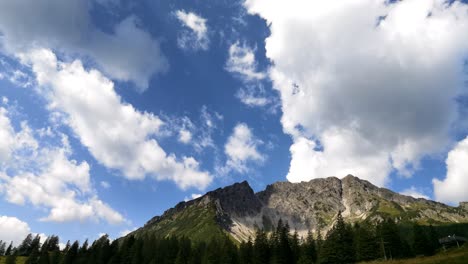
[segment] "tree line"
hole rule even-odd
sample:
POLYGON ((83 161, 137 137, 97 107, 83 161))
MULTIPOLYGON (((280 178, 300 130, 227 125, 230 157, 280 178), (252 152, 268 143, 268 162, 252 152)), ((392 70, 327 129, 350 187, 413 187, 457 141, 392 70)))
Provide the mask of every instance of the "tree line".
POLYGON ((419 255, 433 255, 439 247, 436 229, 431 226, 421 226, 415 223, 412 227, 412 236, 403 235, 400 228, 391 218, 376 224, 364 223, 351 225, 344 222, 343 217, 339 213, 335 224, 323 239, 320 230, 315 237, 309 230, 306 237, 299 237, 297 232, 291 232, 289 224, 279 220, 274 231, 268 232, 258 229, 253 238, 239 244, 227 236, 215 238, 208 242, 196 242, 184 237, 172 237, 160 238, 152 236, 144 237, 129 236, 123 239, 111 241, 107 235, 101 237, 89 245, 87 239, 82 245, 77 241, 72 243, 68 242, 63 250, 59 248, 59 238, 55 236, 50 236, 41 244, 39 236, 28 235, 18 247, 13 248, 12 243, 7 247, 5 242, 0 241, 0 255, 6 255, 6 264, 14 264, 18 255, 27 257, 26 264, 80 264, 85 263, 108 264, 215 264, 219 263, 228 264, 316 264, 350 263, 380 259, 390 259, 407 258, 419 255))

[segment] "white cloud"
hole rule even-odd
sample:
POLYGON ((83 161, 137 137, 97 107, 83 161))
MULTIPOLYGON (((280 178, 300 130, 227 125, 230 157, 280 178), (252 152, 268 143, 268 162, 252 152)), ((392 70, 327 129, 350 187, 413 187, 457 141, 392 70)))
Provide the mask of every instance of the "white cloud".
POLYGON ((186 12, 183 10, 178 10, 175 14, 177 18, 188 30, 184 30, 179 34, 178 41, 178 45, 183 49, 203 50, 207 50, 209 45, 208 30, 206 23, 206 19, 192 12, 186 12))
POLYGON ((246 0, 245 5, 249 12, 263 17, 270 26, 271 34, 266 40, 266 54, 273 64, 269 72, 274 88, 280 93, 283 115, 281 120, 284 131, 293 138, 291 149, 292 157, 288 179, 292 181, 308 180, 319 177, 353 174, 379 185, 385 184, 390 171, 396 169, 401 175, 409 176, 418 168, 420 159, 425 155, 442 152, 450 141, 450 131, 454 122, 458 119, 455 98, 463 93, 463 61, 468 50, 468 6, 458 1, 450 4, 442 0, 413 0, 393 2, 368 0, 358 1, 287 1, 246 0))
POLYGON ((258 88, 258 86, 248 86, 244 88, 239 89, 235 96, 244 104, 250 107, 261 107, 265 106, 270 103, 271 100, 267 97, 263 88, 263 87, 258 88))
POLYGON ((446 178, 442 180, 437 179, 433 179, 434 193, 435 199, 442 202, 453 204, 463 201, 468 201, 468 193, 466 189, 468 178, 468 137, 461 141, 449 152, 446 160, 447 172, 446 178))
POLYGON ((23 61, 31 64, 42 92, 49 102, 49 110, 63 113, 66 124, 71 127, 81 142, 100 163, 109 168, 121 171, 127 179, 142 179, 148 174, 159 180, 172 180, 182 189, 193 187, 204 189, 211 182, 212 178, 208 173, 199 170, 199 164, 193 157, 183 157, 179 160, 172 154, 168 154, 162 149, 154 138, 163 123, 159 118, 151 113, 137 111, 132 105, 123 102, 119 95, 115 92, 113 83, 96 70, 86 71, 79 60, 69 63, 59 62, 53 53, 47 50, 37 50, 31 53, 22 55, 23 61))
MULTIPOLYGON (((49 215, 40 220, 58 222, 93 219, 102 220, 115 224, 120 223, 126 219, 100 200, 91 188, 88 162, 84 161, 80 163, 70 158, 71 151, 67 138, 63 135, 52 135, 56 137, 62 137, 60 146, 42 146, 36 139, 33 131, 24 121, 21 125, 21 131, 16 132, 11 125, 6 109, 0 107, 0 131, 8 131, 5 137, 6 141, 11 142, 7 153, 0 158, 0 193, 4 194, 7 201, 16 204, 22 205, 29 202, 36 207, 49 209, 49 215)), ((40 139, 45 142, 45 138, 40 139)))
POLYGON ((22 241, 31 231, 31 230, 27 222, 22 221, 15 217, 12 217, 0 215, 0 230, 2 230, 0 233, 0 240, 7 242, 7 247, 12 240, 14 246, 18 246, 22 241))
POLYGON ((429 196, 425 195, 423 191, 418 188, 414 187, 416 186, 411 186, 411 187, 402 191, 401 194, 414 197, 415 198, 423 198, 427 200, 431 199, 430 198, 429 196))
POLYGON ((241 45, 238 41, 230 46, 229 51, 229 56, 225 67, 227 71, 232 73, 237 74, 242 78, 248 81, 259 80, 265 78, 266 74, 262 72, 257 71, 257 64, 255 58, 254 50, 244 44, 245 45, 241 45))
POLYGON ((185 202, 196 199, 202 196, 202 194, 198 194, 194 193, 192 194, 191 195, 189 199, 189 197, 185 197, 184 200, 185 202))
POLYGON ((105 181, 101 181, 100 183, 101 187, 105 189, 109 189, 111 186, 109 182, 105 181))
POLYGON ((183 129, 179 131, 179 139, 178 137, 179 142, 186 144, 187 144, 191 141, 192 137, 192 136, 191 132, 185 129, 183 129))
POLYGON ((70 1, 52 0, 42 0, 34 1, 20 0, 16 1, 0 0, 0 31, 3 35, 0 42, 7 53, 14 54, 27 51, 33 48, 48 48, 61 51, 71 55, 79 54, 93 58, 107 74, 118 80, 134 82, 140 90, 147 89, 149 80, 153 74, 166 72, 168 65, 167 60, 162 54, 158 42, 147 32, 140 27, 138 20, 133 16, 128 17, 115 25, 112 33, 106 33, 94 26, 89 12, 92 7, 89 1, 74 0, 70 1))
POLYGON ((235 126, 232 134, 228 139, 224 149, 226 155, 228 159, 224 167, 219 169, 222 174, 226 174, 231 171, 235 171, 239 173, 245 173, 249 171, 248 164, 250 162, 262 162, 265 160, 265 156, 258 151, 258 146, 264 143, 255 137, 252 132, 250 128, 244 123, 240 123, 235 126))

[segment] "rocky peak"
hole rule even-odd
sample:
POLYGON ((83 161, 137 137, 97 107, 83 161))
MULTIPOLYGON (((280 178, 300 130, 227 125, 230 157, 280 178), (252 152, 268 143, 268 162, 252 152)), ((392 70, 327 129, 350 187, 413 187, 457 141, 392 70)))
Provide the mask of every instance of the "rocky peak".
POLYGON ((221 210, 226 213, 236 216, 245 216, 258 214, 260 212, 262 205, 260 201, 257 197, 247 181, 242 181, 244 182, 234 184, 223 188, 219 188, 213 191, 207 193, 205 196, 217 204, 219 204, 221 210))
POLYGON ((459 208, 463 209, 464 211, 468 212, 468 202, 460 202, 459 204, 459 208))

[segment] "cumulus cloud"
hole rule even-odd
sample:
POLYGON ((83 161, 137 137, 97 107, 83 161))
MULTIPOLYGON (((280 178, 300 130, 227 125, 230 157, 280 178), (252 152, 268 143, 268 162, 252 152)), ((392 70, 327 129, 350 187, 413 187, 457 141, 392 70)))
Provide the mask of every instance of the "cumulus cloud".
POLYGON ((183 129, 179 131, 179 135, 178 140, 183 143, 186 144, 187 144, 191 141, 192 137, 192 136, 191 132, 185 129, 183 129))
POLYGON ((434 193, 435 199, 442 202, 453 204, 455 204, 461 201, 468 201, 468 193, 466 189, 468 178, 468 137, 461 141, 449 152, 446 160, 447 172, 446 176, 443 180, 433 179, 434 193))
POLYGON ((64 115, 63 120, 74 132, 83 145, 87 148, 97 161, 107 167, 121 172, 127 179, 142 179, 149 174, 158 180, 172 180, 182 189, 193 187, 204 189, 211 182, 212 178, 208 173, 199 170, 199 164, 193 157, 183 157, 179 160, 174 154, 168 154, 162 149, 154 138, 158 133, 163 123, 159 118, 151 113, 140 112, 131 105, 123 102, 120 96, 115 92, 113 82, 106 78, 98 70, 91 70, 87 71, 79 60, 69 63, 59 62, 52 51, 41 49, 21 56, 23 62, 31 65, 42 94, 48 99, 50 111, 57 111, 64 115))
POLYGON ((165 72, 168 67, 167 60, 160 50, 159 42, 143 29, 139 25, 138 19, 131 15, 115 25, 111 33, 103 32, 93 24, 90 11, 93 7, 90 1, 74 0, 70 1, 52 0, 40 0, 36 1, 20 0, 16 1, 0 0, 0 32, 2 36, 0 40, 3 50, 10 54, 16 54, 20 52, 25 52, 33 48, 48 48, 61 51, 69 55, 79 54, 90 57, 96 62, 103 71, 118 80, 134 82, 141 92, 148 87, 148 83, 152 75, 165 72))
MULTIPOLYGON (((4 194, 7 201, 16 204, 22 205, 29 202, 36 207, 49 209, 49 215, 40 220, 58 222, 93 219, 104 220, 113 224, 122 223, 125 219, 120 214, 101 201, 91 187, 88 163, 84 161, 80 163, 70 158, 71 150, 65 135, 53 135, 61 138, 61 143, 48 146, 38 142, 34 131, 25 122, 21 123, 21 131, 15 131, 7 115, 7 109, 0 108, 0 133, 9 143, 6 154, 0 157, 0 193, 4 194)), ((41 141, 48 142, 47 138, 42 137, 41 141)))
POLYGON ((208 29, 206 24, 207 20, 204 18, 192 12, 187 12, 183 10, 178 10, 175 14, 177 18, 182 24, 186 28, 179 34, 178 39, 178 43, 179 47, 183 49, 202 50, 207 50, 209 46, 208 29))
POLYGON ((250 107, 262 107, 272 102, 268 96, 261 82, 267 75, 263 72, 257 70, 257 63, 255 57, 255 50, 249 47, 245 44, 241 45, 238 41, 230 46, 228 58, 226 62, 225 69, 241 80, 245 87, 240 88, 236 94, 236 97, 244 104, 250 107))
POLYGON ((15 217, 11 217, 2 215, 0 215, 0 230, 3 230, 0 233, 0 240, 7 242, 7 247, 12 240, 14 246, 18 246, 22 241, 31 231, 29 224, 15 217))
POLYGON ((423 198, 429 200, 430 198, 429 196, 425 195, 423 191, 420 189, 414 186, 409 187, 411 188, 406 189, 401 192, 400 193, 404 195, 411 196, 415 198, 423 198))
POLYGON ((287 178, 292 181, 308 180, 319 177, 353 174, 379 185, 384 185, 391 170, 408 177, 418 168, 420 159, 426 155, 442 151, 450 142, 450 130, 453 123, 458 119, 455 99, 463 93, 463 69, 468 47, 468 6, 458 1, 450 4, 442 0, 413 0, 392 2, 367 0, 361 1, 287 1, 246 0, 245 5, 249 13, 261 15, 270 26, 271 34, 266 40, 266 56, 274 62, 269 72, 274 88, 280 93, 283 115, 281 120, 284 131, 292 137, 290 169, 287 178))
POLYGON ((262 162, 265 160, 265 156, 257 149, 259 145, 263 144, 263 142, 255 137, 252 132, 250 128, 244 123, 239 123, 234 127, 233 132, 229 137, 226 144, 225 143, 224 151, 227 157, 226 165, 220 169, 221 174, 226 174, 231 171, 234 171, 240 173, 245 173, 249 171, 248 162, 262 162))
POLYGON ((229 47, 229 54, 227 62, 225 67, 227 71, 236 74, 240 77, 249 81, 256 80, 260 80, 265 78, 266 74, 262 72, 257 71, 257 63, 256 63, 254 50, 246 45, 241 45, 238 41, 229 47))

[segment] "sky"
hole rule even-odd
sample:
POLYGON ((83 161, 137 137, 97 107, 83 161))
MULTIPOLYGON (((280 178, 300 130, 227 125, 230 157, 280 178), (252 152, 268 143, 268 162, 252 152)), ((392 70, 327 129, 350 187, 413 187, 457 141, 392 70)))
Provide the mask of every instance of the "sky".
POLYGON ((29 233, 60 236, 61 241, 95 239, 105 233, 114 239, 126 234, 181 201, 193 199, 210 190, 246 180, 256 192, 277 181, 299 182, 331 176, 342 177, 351 174, 397 192, 438 201, 455 206, 468 199, 468 3, 463 1, 421 0, 390 1, 386 0, 290 0, 203 1, 45 0, 0 0, 0 240, 18 243, 29 233))

